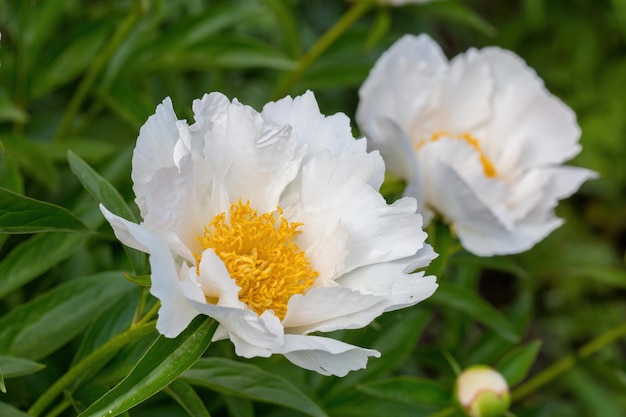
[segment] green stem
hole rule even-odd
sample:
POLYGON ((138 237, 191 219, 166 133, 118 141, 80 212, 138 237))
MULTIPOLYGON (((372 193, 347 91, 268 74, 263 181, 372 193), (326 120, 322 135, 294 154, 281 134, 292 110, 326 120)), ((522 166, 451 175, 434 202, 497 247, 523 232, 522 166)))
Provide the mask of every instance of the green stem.
POLYGON ((588 357, 603 348, 611 344, 620 338, 626 336, 626 323, 613 328, 584 345, 574 354, 570 354, 533 377, 523 384, 512 391, 512 400, 515 401, 520 399, 535 391, 573 367, 579 359, 583 359, 588 357))
POLYGON ((155 322, 153 321, 134 326, 110 340, 87 356, 67 372, 59 379, 45 392, 39 398, 28 411, 28 414, 33 417, 39 416, 54 399, 70 384, 76 379, 80 377, 93 365, 110 357, 126 345, 145 336, 154 331, 155 322))
POLYGON ((77 113, 81 106, 88 92, 98 75, 127 36, 136 23, 143 11, 141 4, 137 0, 133 11, 122 22, 104 49, 98 54, 85 74, 70 101, 61 120, 59 127, 55 136, 55 141, 59 142, 64 140, 70 130, 77 113))
POLYGON ((303 74, 319 56, 341 36, 356 21, 374 4, 374 0, 360 0, 355 3, 329 30, 323 34, 307 53, 301 56, 296 67, 277 87, 272 96, 272 100, 279 99, 286 95, 303 74))

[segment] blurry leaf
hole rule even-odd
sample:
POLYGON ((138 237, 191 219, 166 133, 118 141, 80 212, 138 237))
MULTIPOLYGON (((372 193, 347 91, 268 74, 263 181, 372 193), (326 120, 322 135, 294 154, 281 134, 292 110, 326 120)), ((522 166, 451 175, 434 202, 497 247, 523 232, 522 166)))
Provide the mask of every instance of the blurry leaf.
POLYGON ((542 343, 541 341, 536 341, 531 343, 515 348, 499 361, 495 368, 504 376, 507 381, 509 386, 512 387, 524 380, 532 366, 540 350, 542 343))
POLYGON ((515 343, 519 340, 519 336, 515 328, 507 318, 503 314, 470 290, 447 283, 440 283, 438 289, 430 299, 434 303, 444 307, 453 309, 470 317, 481 323, 495 332, 508 341, 515 343))
POLYGON ((584 266, 577 266, 574 268, 569 268, 564 272, 568 277, 575 278, 579 278, 592 279, 608 285, 622 288, 626 288, 626 270, 622 269, 601 266, 589 265, 584 266))
POLYGON ((407 404, 441 407, 447 405, 450 401, 451 394, 441 385, 433 381, 427 379, 407 376, 402 376, 356 385, 357 389, 375 398, 407 404))
POLYGON ((45 367, 45 365, 26 359, 17 357, 7 356, 0 356, 0 370, 2 370, 4 377, 7 378, 17 377, 27 375, 37 372, 45 367))
POLYGON ((24 412, 20 411, 5 403, 1 402, 0 403, 0 416, 5 417, 31 417, 30 415, 24 412))
POLYGON ((387 34, 391 26, 391 16, 388 8, 379 8, 376 13, 376 17, 373 26, 370 28, 369 35, 365 43, 365 46, 370 49, 375 47, 387 34))
POLYGON ((31 98, 36 99, 80 75, 92 62, 100 50, 107 36, 109 31, 106 26, 94 24, 90 24, 73 34, 71 39, 66 38, 66 44, 63 45, 63 49, 56 55, 52 61, 45 66, 38 68, 37 74, 33 78, 33 84, 31 92, 31 98))
POLYGON ((34 236, 27 240, 22 242, 8 253, 0 263, 0 298, 19 288, 50 269, 82 248, 91 236, 87 233, 48 233, 34 236))
POLYGON ((116 416, 143 402, 166 387, 200 358, 210 344, 217 325, 215 321, 207 316, 201 315, 192 321, 184 332, 172 339, 160 336, 144 355, 126 378, 83 412, 80 416, 85 417, 116 416))
POLYGON ((569 387, 572 390, 577 403, 582 405, 585 410, 584 415, 590 417, 623 417, 624 411, 617 401, 600 385, 589 375, 579 368, 573 368, 564 375, 561 379, 562 383, 569 387))
POLYGON ((0 88, 0 122, 13 122, 24 123, 27 121, 28 117, 27 113, 14 103, 10 99, 4 92, 2 88, 0 88))
MULTIPOLYGON (((14 160, 9 158, 1 153, 0 156, 0 187, 5 188, 11 191, 15 192, 19 194, 23 194, 23 180, 20 173, 17 165, 14 160)), ((1 150, 1 143, 0 148, 1 150)))
POLYGON ((365 369, 351 372, 344 377, 338 380, 333 390, 338 392, 344 389, 350 389, 359 382, 381 375, 398 367, 413 351, 417 342, 421 335, 424 328, 432 318, 432 312, 424 308, 417 308, 401 310, 389 313, 374 323, 382 322, 378 331, 373 328, 367 329, 376 335, 375 340, 367 345, 381 353, 381 359, 371 359, 365 369))
POLYGON ((231 396, 231 395, 222 394, 222 397, 231 416, 234 417, 254 417, 254 411, 252 401, 243 398, 231 396))
POLYGON ((0 353, 35 360, 45 357, 71 340, 96 318, 112 303, 135 287, 123 279, 120 272, 106 272, 74 280, 60 285, 48 292, 12 310, 0 319, 0 353))
POLYGON ((496 29, 476 12, 462 3, 450 0, 446 1, 436 1, 423 5, 421 9, 422 13, 428 14, 436 18, 442 17, 454 23, 460 23, 474 28, 482 32, 488 36, 494 36, 496 33, 496 29))
POLYGON ((13 233, 18 234, 57 231, 83 231, 87 229, 85 225, 75 216, 65 208, 17 194, 4 188, 0 188, 0 233, 13 233))
POLYGON ((14 160, 21 169, 29 174, 34 179, 52 190, 56 189, 58 182, 58 173, 53 161, 49 154, 42 145, 34 141, 24 137, 8 135, 3 135, 2 138, 6 148, 6 152, 8 157, 14 160))
POLYGON ((253 400, 275 404, 294 409, 311 416, 322 417, 327 416, 316 403, 296 388, 288 380, 251 365, 223 358, 203 358, 191 369, 183 374, 183 380, 193 385, 202 386, 221 393, 237 396, 253 400))
POLYGON ((280 70, 291 70, 295 68, 296 62, 281 51, 265 43, 255 39, 242 37, 221 35, 210 38, 205 43, 185 49, 177 48, 170 51, 163 51, 153 59, 139 63, 135 70, 143 72, 153 70, 163 71, 180 70, 206 70, 216 68, 236 68, 240 69, 253 68, 266 68, 280 70))
POLYGON ((490 269, 507 273, 519 278, 527 278, 528 273, 514 258, 505 256, 481 257, 477 256, 465 251, 461 251, 454 254, 451 258, 451 262, 462 265, 467 264, 479 265, 483 268, 490 269))
POLYGON ((5 393, 6 393, 6 387, 3 374, 2 373, 2 368, 0 368, 0 392, 5 393))
MULTIPOLYGON (((386 417, 425 417, 435 415, 435 413, 440 407, 436 408, 398 402, 389 401, 379 398, 372 397, 355 390, 347 391, 339 397, 333 400, 328 406, 328 411, 331 416, 336 417, 363 417, 367 416, 386 417)), ((450 417, 457 417, 457 415, 450 415, 450 417)))
POLYGON ((191 417, 210 417, 210 415, 201 399, 191 386, 184 382, 175 379, 165 390, 165 392, 184 408, 191 417))
POLYGON ((263 3, 269 7, 277 18, 278 24, 282 33, 281 37, 286 49, 291 57, 297 58, 301 53, 301 49, 299 41, 299 37, 297 21, 288 4, 282 0, 264 0, 263 3))
MULTIPOLYGON (((89 193, 93 196, 95 200, 103 204, 111 212, 128 220, 135 222, 137 221, 136 217, 117 190, 86 163, 70 150, 67 155, 69 164, 72 171, 78 178, 89 193)), ((137 274, 142 274, 147 271, 147 259, 145 254, 134 249, 124 246, 137 274)))

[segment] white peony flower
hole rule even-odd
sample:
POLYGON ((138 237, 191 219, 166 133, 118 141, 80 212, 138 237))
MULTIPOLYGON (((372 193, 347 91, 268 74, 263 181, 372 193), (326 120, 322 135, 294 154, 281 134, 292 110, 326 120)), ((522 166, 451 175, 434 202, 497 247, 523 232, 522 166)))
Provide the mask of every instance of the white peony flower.
POLYGON ((448 62, 439 46, 427 35, 405 35, 381 56, 361 88, 357 120, 371 147, 381 150, 389 171, 406 179, 408 184, 405 194, 417 197, 427 225, 436 212, 450 222, 467 250, 481 256, 515 253, 527 250, 563 223, 553 212, 558 201, 574 193, 584 181, 597 175, 592 171, 561 165, 580 151, 580 130, 571 109, 547 91, 538 75, 512 52, 495 47, 467 51, 448 62))
POLYGON ((152 277, 151 293, 161 301, 156 328, 167 337, 176 337, 199 313, 211 316, 220 323, 215 339, 230 338, 239 356, 250 357, 281 354, 297 365, 325 375, 342 375, 365 366, 368 358, 380 353, 309 333, 363 327, 384 312, 413 305, 433 294, 437 286, 434 277, 411 272, 426 265, 436 256, 425 240, 415 199, 404 198, 389 206, 378 192, 384 176, 384 164, 378 152, 367 153, 365 139, 354 140, 348 119, 343 113, 328 117, 321 115, 313 93, 294 98, 289 97, 267 104, 261 113, 219 93, 211 93, 193 103, 195 123, 190 126, 177 118, 167 97, 141 129, 133 159, 132 179, 143 222, 136 225, 100 207, 120 242, 150 254, 152 277))

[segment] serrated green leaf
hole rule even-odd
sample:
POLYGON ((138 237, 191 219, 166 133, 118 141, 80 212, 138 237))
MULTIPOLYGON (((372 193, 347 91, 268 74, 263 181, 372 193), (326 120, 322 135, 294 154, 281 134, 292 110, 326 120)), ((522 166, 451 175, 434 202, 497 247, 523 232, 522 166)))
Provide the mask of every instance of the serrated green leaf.
POLYGON ((510 387, 512 387, 524 380, 535 360, 540 350, 542 343, 541 341, 536 341, 525 345, 517 347, 502 358, 495 367, 506 379, 510 387))
POLYGON ((311 416, 318 417, 325 417, 326 415, 318 405, 286 379, 263 370, 255 366, 224 358, 203 358, 191 369, 183 374, 183 380, 193 385, 202 386, 221 393, 246 398, 252 400, 275 404, 294 409, 311 416))
POLYGON ((105 415, 113 417, 119 415, 144 401, 166 387, 200 358, 210 344, 214 332, 217 327, 217 323, 209 317, 201 315, 192 321, 185 331, 175 338, 171 339, 160 336, 148 350, 126 378, 82 413, 80 417, 99 417, 105 415))
POLYGON ((519 340, 519 336, 514 326, 503 314, 470 290, 448 283, 440 283, 439 288, 430 299, 430 301, 446 308, 450 308, 465 314, 484 325, 495 332, 508 341, 515 343, 519 340))
POLYGON ((11 292, 19 288, 67 258, 83 247, 90 237, 88 233, 48 233, 34 236, 18 245, 0 262, 0 299, 11 292))
POLYGON ((357 390, 361 391, 375 398, 390 401, 421 406, 428 406, 439 407, 446 406, 450 402, 451 394, 440 384, 427 379, 407 376, 402 376, 356 385, 357 390))
POLYGON ((165 389, 165 393, 171 397, 192 417, 210 417, 209 413, 201 399, 192 387, 188 384, 179 380, 175 380, 165 389))
POLYGON ((45 365, 26 359, 11 356, 0 356, 0 368, 2 371, 5 378, 17 377, 27 375, 37 372, 45 367, 45 365))
POLYGON ((5 403, 1 402, 0 403, 0 415, 3 417, 32 417, 26 413, 15 408, 5 403))
POLYGON ((78 334, 104 310, 112 303, 135 287, 126 281, 119 272, 107 272, 76 279, 60 285, 48 292, 12 310, 0 319, 0 354, 22 357, 33 360, 37 360, 46 356, 74 338, 78 334))
POLYGON ((58 231, 85 231, 87 228, 80 219, 64 208, 59 206, 20 195, 4 188, 0 188, 0 233, 19 234, 58 231))

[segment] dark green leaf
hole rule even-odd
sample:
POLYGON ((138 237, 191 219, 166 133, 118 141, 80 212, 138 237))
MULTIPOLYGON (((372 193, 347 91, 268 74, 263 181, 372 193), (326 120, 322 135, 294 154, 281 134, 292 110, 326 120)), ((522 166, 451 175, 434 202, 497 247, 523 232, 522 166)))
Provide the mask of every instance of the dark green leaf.
POLYGON ((379 398, 383 400, 415 405, 441 407, 447 405, 450 401, 451 394, 440 384, 427 379, 407 376, 401 376, 373 382, 356 385, 357 389, 375 398, 379 398))
POLYGON ((171 339, 160 336, 149 349, 126 378, 82 413, 81 417, 117 416, 149 398, 166 387, 200 358, 211 342, 212 337, 217 325, 214 320, 206 316, 198 316, 178 337, 171 339))
POLYGON ((6 386, 4 381, 4 377, 2 373, 2 368, 0 368, 0 392, 6 393, 6 386))
MULTIPOLYGON (((72 171, 79 179, 85 188, 97 201, 102 203, 111 212, 128 220, 136 222, 136 217, 133 213, 117 190, 105 179, 102 177, 77 155, 71 151, 68 151, 67 158, 72 171)), ((135 271, 140 274, 147 271, 147 266, 146 255, 134 249, 125 247, 125 249, 134 267, 135 271)))
POLYGON ((142 275, 138 276, 127 273, 123 273, 124 277, 130 282, 140 286, 149 287, 151 286, 151 275, 142 275))
POLYGON ((81 249, 90 237, 89 233, 77 233, 73 234, 63 233, 49 233, 34 236, 15 247, 0 263, 0 298, 19 288, 45 272, 81 249))
POLYGON ((28 173, 35 180, 53 190, 58 187, 58 171, 50 155, 42 144, 26 137, 9 135, 3 135, 2 138, 6 147, 6 155, 14 161, 24 173, 28 173))
POLYGON ((126 281, 119 272, 107 272, 73 280, 61 285, 25 304, 11 311, 0 319, 0 353, 35 360, 45 357, 72 339, 78 334, 104 310, 112 303, 135 287, 126 281))
POLYGON ((65 208, 20 195, 4 188, 0 188, 0 233, 12 233, 17 234, 56 231, 83 231, 87 229, 85 225, 75 216, 65 208))
POLYGON ((439 288, 430 299, 433 302, 446 308, 450 308, 465 314, 489 328, 505 339, 515 343, 520 339, 514 326, 503 314, 474 293, 468 289, 446 283, 440 283, 439 288))
POLYGON ((512 387, 524 380, 535 360, 540 350, 542 344, 541 341, 537 341, 515 348, 499 361, 496 368, 506 379, 510 387, 512 387))
POLYGON ((327 416, 318 405, 287 380, 272 373, 267 372, 255 366, 223 358, 203 358, 190 370, 183 374, 183 379, 190 384, 202 386, 221 393, 237 396, 257 401, 272 403, 297 410, 311 416, 322 417, 327 416))
POLYGON ((175 380, 165 389, 165 393, 171 397, 184 408, 191 417, 210 417, 210 415, 201 399, 191 386, 183 381, 175 380))
POLYGON ((71 170, 78 178, 89 193, 93 196, 95 200, 103 204, 109 210, 113 213, 126 219, 134 222, 138 221, 133 213, 117 190, 105 179, 102 177, 77 155, 70 150, 67 153, 67 157, 71 170))
POLYGON ((31 417, 27 413, 20 411, 17 409, 5 403, 1 402, 0 403, 0 415, 3 417, 31 417))
POLYGON ((45 365, 26 359, 17 357, 7 356, 0 356, 0 370, 2 370, 4 377, 7 378, 17 377, 27 375, 37 372, 45 367, 45 365))
POLYGON ((562 379, 563 383, 572 391, 577 402, 584 411, 582 415, 590 417, 623 417, 624 413, 624 409, 620 405, 615 396, 610 395, 597 380, 580 368, 573 368, 562 379))
POLYGON ((0 187, 8 189, 19 194, 23 194, 23 180, 16 163, 13 159, 9 158, 1 153, 2 147, 0 143, 0 187))

